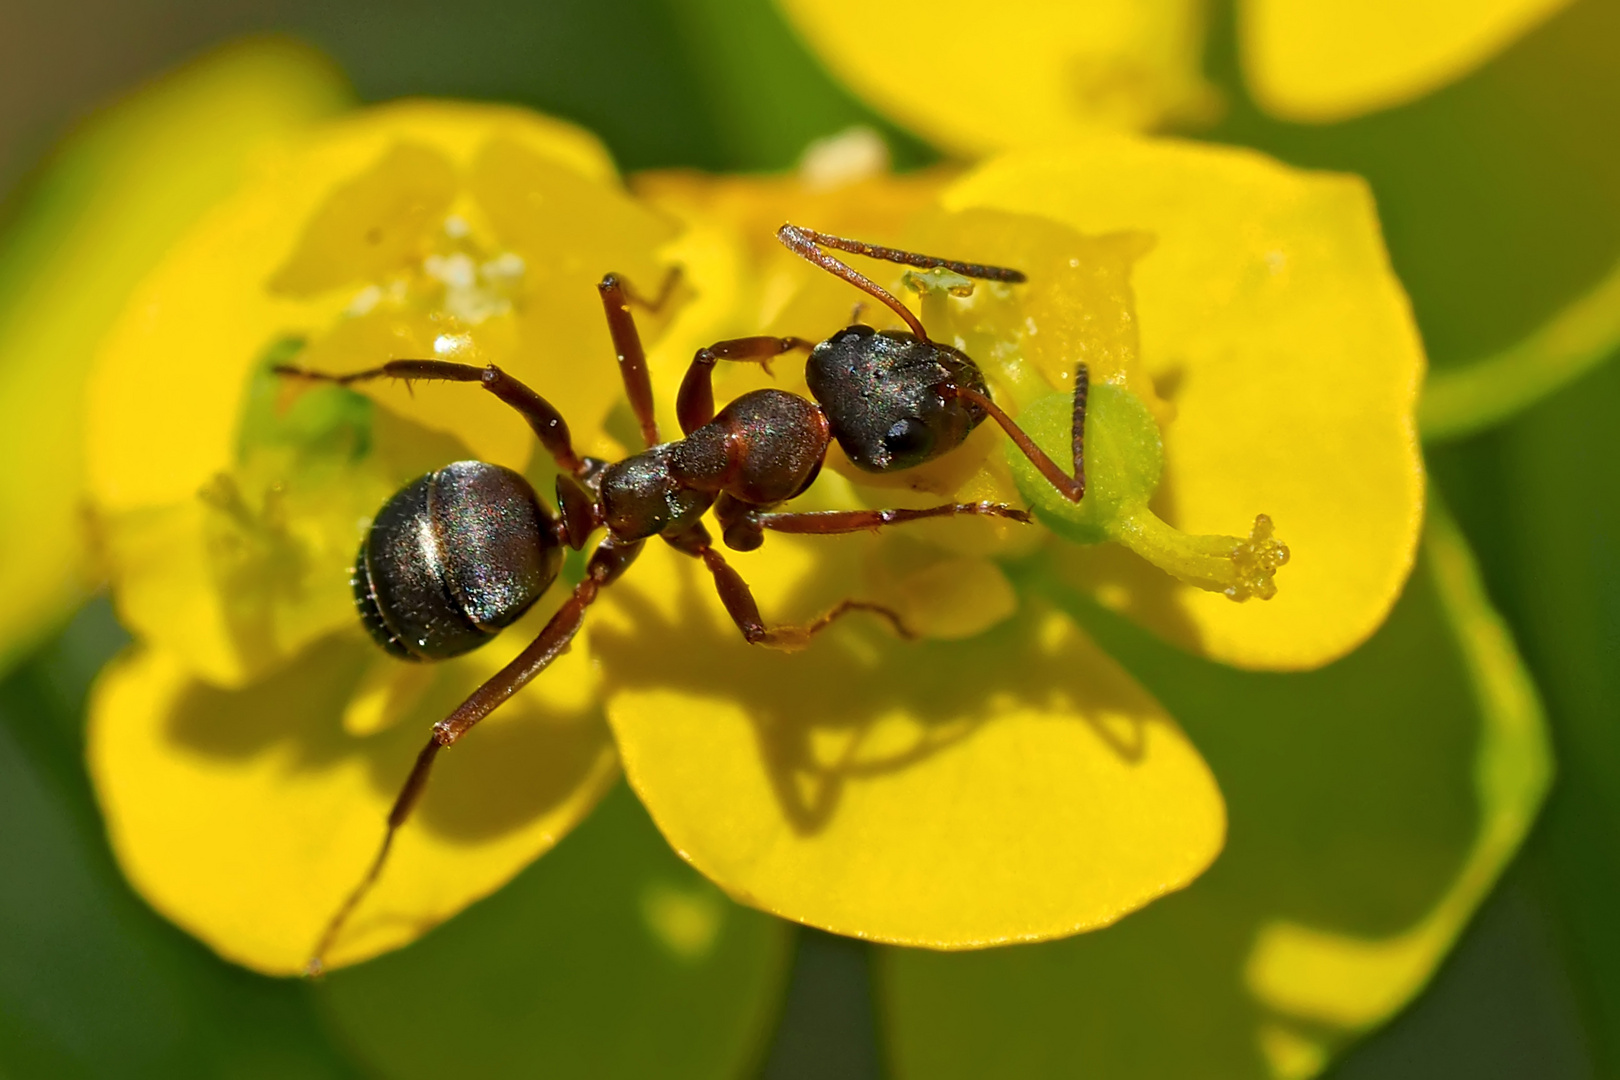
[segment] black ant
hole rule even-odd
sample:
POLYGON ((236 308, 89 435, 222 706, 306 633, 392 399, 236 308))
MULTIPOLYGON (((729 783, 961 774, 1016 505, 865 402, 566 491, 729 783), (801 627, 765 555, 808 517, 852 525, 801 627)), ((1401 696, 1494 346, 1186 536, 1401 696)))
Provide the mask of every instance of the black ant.
POLYGON ((629 304, 642 302, 619 276, 610 273, 598 285, 625 387, 647 448, 613 464, 577 455, 562 415, 538 393, 499 369, 437 360, 404 359, 340 376, 280 364, 277 374, 348 385, 376 378, 475 382, 521 414, 559 467, 554 514, 523 477, 506 468, 475 461, 457 462, 407 484, 381 508, 359 550, 351 581, 363 625, 380 646, 403 660, 438 661, 475 649, 520 617, 557 579, 565 547, 581 551, 597 528, 607 529, 587 562, 585 576, 532 643, 434 728, 391 808, 380 850, 366 873, 326 926, 306 970, 317 974, 341 927, 383 869, 394 835, 420 799, 436 756, 538 675, 568 646, 600 590, 622 575, 652 536, 704 562, 727 611, 749 643, 798 648, 837 618, 856 609, 876 614, 910 637, 898 614, 877 604, 847 599, 807 626, 766 625, 746 582, 714 546, 701 518, 712 509, 727 547, 744 552, 761 546, 766 531, 823 535, 863 531, 922 519, 967 514, 1031 521, 1028 512, 989 501, 915 509, 779 512, 774 507, 804 492, 817 476, 833 439, 857 468, 878 473, 911 468, 956 449, 987 416, 996 421, 1061 494, 1077 503, 1084 493, 1083 440, 1088 368, 1078 364, 1075 379, 1072 440, 1074 475, 1066 475, 991 399, 982 371, 966 353, 930 339, 919 319, 891 294, 823 249, 829 248, 926 269, 941 268, 969 277, 1014 284, 1026 279, 1016 270, 931 257, 827 235, 788 224, 777 235, 790 250, 871 295, 903 319, 910 331, 851 325, 817 345, 803 338, 760 336, 721 341, 697 352, 677 394, 677 416, 684 438, 661 442, 644 352, 629 304), (774 388, 750 391, 715 413, 711 375, 718 360, 762 362, 798 349, 808 350, 806 381, 815 401, 774 388))

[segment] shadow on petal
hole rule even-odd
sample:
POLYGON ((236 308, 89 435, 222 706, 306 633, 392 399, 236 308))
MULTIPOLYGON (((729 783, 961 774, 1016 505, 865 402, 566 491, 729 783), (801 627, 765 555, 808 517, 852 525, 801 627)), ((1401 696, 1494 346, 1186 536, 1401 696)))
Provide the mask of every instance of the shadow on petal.
MULTIPOLYGON (((353 632, 327 638, 273 675, 243 690, 225 691, 197 682, 163 652, 136 652, 109 669, 95 692, 90 735, 92 768, 117 853, 128 875, 160 910, 230 959, 273 974, 299 970, 322 926, 367 866, 381 838, 386 813, 430 727, 533 635, 542 611, 481 653, 445 664, 403 717, 374 734, 358 738, 343 731, 343 711, 359 687, 375 647, 353 632)), ((399 835, 381 883, 359 909, 329 958, 339 966, 403 944, 500 885, 553 844, 586 814, 617 774, 610 740, 594 703, 594 680, 582 653, 564 657, 539 683, 510 702, 438 763, 423 803, 399 835)))
MULTIPOLYGON (((631 782, 675 848, 735 896, 790 918, 849 934, 952 949, 1050 937, 1106 923, 1197 876, 1219 850, 1225 824, 1219 792, 1197 752, 1151 698, 1061 615, 1028 613, 968 641, 902 641, 882 624, 857 613, 794 656, 745 645, 695 563, 667 551, 650 551, 613 597, 616 620, 601 619, 591 639, 609 678, 609 714, 631 782)), ((838 598, 855 545, 828 544, 812 575, 764 610, 814 613, 838 598)), ((769 562, 737 559, 745 575, 769 562)))

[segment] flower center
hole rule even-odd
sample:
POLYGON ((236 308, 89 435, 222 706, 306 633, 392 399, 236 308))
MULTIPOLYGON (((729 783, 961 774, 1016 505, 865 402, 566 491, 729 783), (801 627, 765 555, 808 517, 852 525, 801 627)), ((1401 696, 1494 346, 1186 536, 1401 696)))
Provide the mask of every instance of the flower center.
POLYGON ((408 268, 381 281, 366 284, 354 296, 343 313, 350 318, 384 315, 425 317, 441 325, 431 342, 434 355, 448 358, 472 350, 473 338, 469 331, 513 311, 514 300, 522 291, 527 265, 522 256, 512 251, 490 251, 478 242, 464 218, 451 213, 429 242, 429 252, 408 268))
POLYGON ((1019 491, 1045 525, 1079 543, 1118 542, 1182 581, 1238 601, 1275 595, 1274 573, 1290 558, 1287 547, 1274 536, 1270 517, 1257 515, 1247 537, 1185 534, 1159 518, 1149 507, 1163 475, 1161 424, 1174 422, 1174 407, 1159 398, 1139 357, 1139 335, 1130 283, 1131 264, 1151 247, 1150 239, 1137 233, 1087 238, 1052 223, 1004 214, 984 219, 1004 236, 1024 232, 1026 257, 1001 259, 1028 272, 1030 285, 975 290, 973 281, 948 272, 906 273, 903 283, 919 294, 924 323, 935 334, 975 357, 987 373, 1023 405, 1015 419, 1056 462, 1071 460, 1072 382, 1077 364, 1087 364, 1090 380, 1085 436, 1087 491, 1080 503, 1069 503, 1011 443, 1007 454, 1019 491))

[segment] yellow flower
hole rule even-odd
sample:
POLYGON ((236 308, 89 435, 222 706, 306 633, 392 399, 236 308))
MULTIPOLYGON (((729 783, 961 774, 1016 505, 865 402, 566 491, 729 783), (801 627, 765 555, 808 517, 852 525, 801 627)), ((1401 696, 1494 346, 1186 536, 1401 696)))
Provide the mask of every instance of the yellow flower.
MULTIPOLYGON (((461 386, 322 388, 294 398, 267 368, 290 355, 334 371, 368 366, 390 356, 446 356, 499 364, 543 387, 579 426, 581 450, 612 455, 619 449, 600 426, 620 392, 594 285, 606 264, 646 282, 663 273, 656 251, 674 229, 624 195, 599 144, 576 129, 510 108, 419 104, 379 109, 330 126, 296 152, 266 162, 261 174, 192 230, 143 282, 103 346, 89 395, 89 477, 121 615, 140 645, 101 678, 92 709, 90 759, 114 844, 127 873, 153 904, 227 957, 268 972, 294 972, 375 848, 386 811, 426 729, 510 657, 550 611, 536 611, 490 648, 439 666, 402 665, 361 635, 346 578, 366 521, 395 488, 429 468, 472 455, 522 470, 530 463, 532 433, 499 403, 461 386)), ((346 963, 404 943, 503 882, 573 827, 617 775, 587 652, 578 647, 539 685, 501 711, 435 783, 414 827, 403 834, 383 883, 329 959, 346 963)))
MULTIPOLYGON (((1209 6, 1201 0, 1099 0, 1078 4, 1035 2, 995 6, 957 2, 930 5, 925 13, 905 6, 778 0, 787 15, 830 69, 871 102, 941 145, 970 155, 1008 146, 1052 144, 1098 128, 1139 130, 1197 121, 1219 109, 1216 94, 1201 75, 1209 6), (927 74, 919 75, 919 58, 926 58, 927 74)), ((1341 120, 1415 99, 1467 74, 1562 7, 1569 0, 1412 0, 1408 2, 1245 0, 1237 8, 1240 54, 1251 92, 1264 108, 1282 118, 1313 122, 1341 120)))
MULTIPOLYGON (((648 284, 681 265, 686 299, 649 358, 663 418, 693 348, 736 333, 831 334, 858 295, 770 243, 782 218, 972 259, 1028 262, 1030 286, 986 288, 960 302, 920 277, 923 316, 978 356, 999 400, 1032 416, 1088 360, 1099 401, 1136 402, 1165 479, 1133 491, 1109 522, 1161 522, 1152 544, 1117 536, 1182 578, 1008 522, 958 519, 848 537, 781 537, 734 559, 771 622, 803 622, 847 596, 893 604, 926 640, 904 643, 881 621, 852 617, 793 657, 745 646, 697 562, 654 544, 593 612, 586 639, 444 760, 381 878, 325 959, 348 964, 410 940, 508 878, 580 820, 616 774, 614 741, 631 783, 674 848, 738 899, 803 922, 878 940, 954 948, 1050 938, 1104 925, 1197 877, 1221 849, 1225 809, 1208 766, 1165 710, 1065 615, 1017 583, 1054 571, 1170 639, 1219 659, 1265 669, 1316 666, 1351 649, 1383 620, 1411 565, 1423 490, 1410 417, 1422 356, 1358 181, 1293 172, 1250 153, 1104 139, 1061 153, 1004 157, 964 177, 876 178, 814 192, 793 181, 650 179, 645 192, 667 215, 620 193, 597 145, 575 130, 511 110, 423 104, 382 109, 335 126, 210 215, 146 280, 105 344, 91 394, 90 472, 122 615, 141 645, 102 678, 92 712, 91 764, 125 871, 154 905, 228 957, 269 972, 294 972, 366 863, 424 730, 531 638, 557 597, 486 649, 432 668, 398 664, 357 632, 344 571, 369 516, 392 489, 428 468, 472 454, 549 478, 523 421, 469 386, 286 389, 268 370, 277 361, 346 372, 405 355, 494 361, 548 395, 571 421, 581 450, 616 458, 635 442, 593 283, 608 269, 648 284), (1244 564, 1245 542, 1184 535, 1170 526, 1243 534, 1264 511, 1295 551, 1272 600, 1239 604, 1206 588, 1269 592, 1269 572, 1225 585, 1200 567, 1244 564)), ((988 423, 949 459, 879 484, 833 455, 806 508, 1017 499, 1019 467, 988 423)), ((1121 421, 1100 405, 1087 436, 1104 494, 1121 421)), ((1039 512, 1062 530, 1064 508, 1025 482, 1039 512)), ((721 398, 769 375, 726 371, 721 398)), ((783 361, 775 385, 803 386, 783 361)))
MULTIPOLYGON (((1401 292, 1386 264, 1366 187, 1356 178, 1302 174, 1246 152, 1108 138, 1069 151, 1001 157, 962 177, 863 178, 831 191, 784 180, 704 180, 680 174, 643 178, 638 190, 689 221, 684 261, 699 296, 722 299, 709 322, 679 325, 661 350, 663 382, 677 378, 682 331, 699 342, 744 331, 817 336, 846 320, 852 291, 762 239, 784 218, 873 240, 1029 269, 1031 284, 937 316, 983 365, 1000 401, 1039 401, 1065 385, 1077 357, 1089 359, 1099 391, 1121 392, 1162 416, 1166 484, 1152 505, 1178 524, 1230 532, 1264 507, 1295 551, 1272 601, 1242 603, 1177 581, 1120 549, 1085 550, 1029 530, 951 527, 843 539, 776 537, 758 553, 733 557, 767 610, 798 621, 849 595, 884 597, 931 638, 907 645, 862 625, 791 658, 746 648, 690 560, 651 551, 615 590, 591 637, 606 672, 607 707, 628 779, 674 847, 736 897, 798 921, 876 940, 949 949, 1048 938, 1106 924, 1197 874, 1220 845, 1224 812, 1197 753, 1158 704, 1066 617, 1028 595, 1025 612, 991 555, 1049 567, 1172 641, 1233 664, 1272 669, 1316 667, 1351 650, 1381 624, 1409 574, 1421 518, 1423 476, 1411 417, 1423 356, 1401 292)), ((956 454, 900 478, 871 478, 834 457, 812 496, 843 507, 1015 497, 1003 436, 987 424, 956 454)), ((732 371, 728 393, 759 385, 766 375, 732 371)), ((799 377, 784 364, 773 384, 794 389, 799 377)))
POLYGON ((94 578, 84 532, 83 386, 95 346, 140 276, 205 206, 232 190, 253 150, 347 105, 347 91, 329 64, 302 47, 271 40, 224 47, 173 73, 91 121, 58 152, 8 232, 0 262, 0 357, 0 400, 7 401, 9 421, 0 429, 0 456, 12 465, 0 473, 0 530, 7 538, 7 554, 0 566, 0 653, 7 657, 66 616, 94 578))

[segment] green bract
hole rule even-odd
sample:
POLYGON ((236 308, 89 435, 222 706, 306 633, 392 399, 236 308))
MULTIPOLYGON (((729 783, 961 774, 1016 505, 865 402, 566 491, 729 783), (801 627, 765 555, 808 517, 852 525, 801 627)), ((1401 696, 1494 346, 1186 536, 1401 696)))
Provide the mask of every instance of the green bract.
MULTIPOLYGON (((1288 548, 1272 536, 1269 516, 1259 514, 1247 539, 1216 535, 1187 535, 1165 523, 1149 508, 1163 472, 1163 445, 1157 423, 1145 404, 1126 388, 1106 383, 1091 387, 1085 430, 1087 493, 1078 504, 1062 498, 1023 454, 1010 447, 1007 456, 1021 493, 1043 523, 1062 536, 1082 544, 1117 541, 1188 584, 1223 593, 1233 600, 1268 599, 1277 592, 1272 576, 1289 558, 1288 548)), ((1071 436, 1072 406, 1068 395, 1052 395, 1036 401, 1019 416, 1022 426, 1050 456, 1062 461, 1071 436)))

